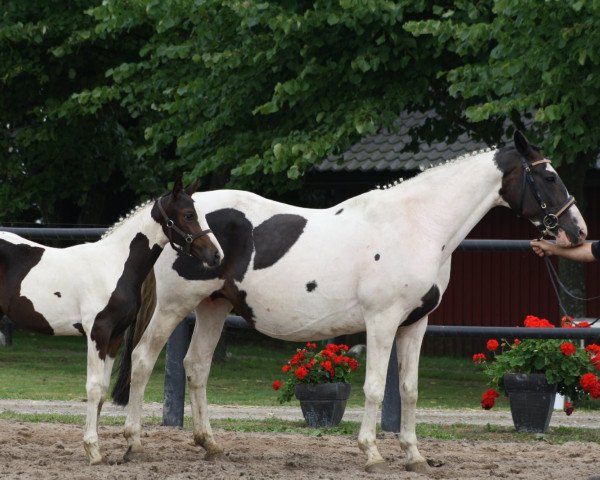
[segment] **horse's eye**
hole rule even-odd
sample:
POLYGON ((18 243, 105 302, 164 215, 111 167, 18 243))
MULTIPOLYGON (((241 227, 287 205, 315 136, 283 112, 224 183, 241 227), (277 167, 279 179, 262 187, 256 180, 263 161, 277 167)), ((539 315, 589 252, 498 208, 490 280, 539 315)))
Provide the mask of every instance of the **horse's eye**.
POLYGON ((554 182, 556 181, 556 177, 554 176, 549 176, 545 177, 545 179, 547 182, 554 182))
POLYGON ((184 219, 187 221, 191 221, 195 219, 196 217, 197 216, 193 213, 187 213, 184 215, 184 219))

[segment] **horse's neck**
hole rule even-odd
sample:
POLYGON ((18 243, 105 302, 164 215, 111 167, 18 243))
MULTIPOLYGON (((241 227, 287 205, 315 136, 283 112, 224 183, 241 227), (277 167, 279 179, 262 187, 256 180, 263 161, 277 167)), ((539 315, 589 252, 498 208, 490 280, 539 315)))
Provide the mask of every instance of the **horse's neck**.
POLYGON ((427 171, 411 180, 391 189, 390 193, 396 196, 395 207, 405 211, 409 210, 419 222, 420 234, 442 244, 449 255, 453 251, 479 221, 491 208, 502 203, 499 193, 501 186, 502 175, 493 160, 495 151, 489 151, 442 165, 427 171))
POLYGON ((125 268, 134 272, 136 277, 144 278, 154 264, 168 240, 164 234, 161 225, 152 218, 151 211, 152 205, 146 205, 114 227, 100 242, 115 252, 115 257, 125 258, 125 268))

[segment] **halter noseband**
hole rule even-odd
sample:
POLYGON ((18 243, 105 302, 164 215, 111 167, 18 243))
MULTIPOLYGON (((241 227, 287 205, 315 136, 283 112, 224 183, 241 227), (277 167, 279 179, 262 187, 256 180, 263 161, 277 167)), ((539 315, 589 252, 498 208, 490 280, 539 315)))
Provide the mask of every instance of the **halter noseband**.
POLYGON ((541 225, 537 227, 539 229, 542 236, 548 235, 558 228, 558 217, 562 214, 575 203, 575 198, 569 195, 565 203, 555 213, 551 213, 547 208, 546 204, 543 200, 536 185, 531 171, 531 167, 544 163, 551 163, 549 159, 544 159, 529 163, 522 158, 521 159, 524 171, 522 192, 519 206, 518 215, 522 215, 522 212, 526 188, 528 186, 544 214, 541 225))
POLYGON ((206 229, 194 234, 188 233, 185 232, 178 227, 173 220, 169 219, 162 205, 162 199, 165 197, 160 197, 157 202, 159 210, 165 222, 165 226, 167 229, 167 237, 172 248, 178 252, 186 255, 191 256, 191 245, 195 239, 211 233, 212 229, 206 229), (186 243, 185 249, 174 243, 172 239, 172 231, 174 231, 182 237, 186 243))

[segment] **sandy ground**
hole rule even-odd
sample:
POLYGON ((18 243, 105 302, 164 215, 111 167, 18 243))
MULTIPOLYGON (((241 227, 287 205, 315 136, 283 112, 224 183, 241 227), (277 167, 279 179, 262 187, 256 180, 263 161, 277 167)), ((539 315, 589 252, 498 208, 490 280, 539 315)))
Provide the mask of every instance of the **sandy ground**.
MULTIPOLYGON (((388 461, 387 471, 380 473, 366 473, 363 469, 364 458, 353 437, 230 432, 216 429, 215 434, 227 453, 223 459, 216 461, 204 461, 202 449, 193 445, 190 431, 164 427, 147 427, 144 434, 145 453, 128 463, 121 462, 125 447, 121 427, 99 427, 101 447, 108 463, 93 467, 87 466, 82 445, 82 428, 76 425, 37 424, 0 420, 0 479, 66 479, 70 480, 127 479, 282 479, 286 480, 323 479, 486 479, 495 477, 528 480, 555 479, 600 479, 600 445, 592 443, 572 443, 553 445, 543 441, 533 443, 469 442, 420 439, 420 450, 425 456, 442 466, 431 467, 426 474, 408 473, 404 468, 404 458, 394 434, 380 434, 378 441, 381 453, 388 461)), ((504 424, 511 420, 505 412, 452 411, 420 410, 420 420, 444 423, 478 423, 482 414, 485 423, 504 424)), ((295 408, 221 407, 212 406, 212 418, 266 418, 270 416, 299 419, 299 413, 295 408)), ((85 404, 80 402, 12 402, 0 401, 0 410, 31 412, 67 409, 70 414, 82 413, 85 404)), ((576 413, 569 418, 556 411, 551 425, 569 424, 596 428, 600 423, 600 415, 576 413)), ((160 415, 160 405, 153 404, 146 408, 147 415, 160 415)), ((360 409, 350 409, 344 418, 350 420, 359 419, 360 409)), ((108 405, 105 414, 122 414, 121 410, 108 405)))

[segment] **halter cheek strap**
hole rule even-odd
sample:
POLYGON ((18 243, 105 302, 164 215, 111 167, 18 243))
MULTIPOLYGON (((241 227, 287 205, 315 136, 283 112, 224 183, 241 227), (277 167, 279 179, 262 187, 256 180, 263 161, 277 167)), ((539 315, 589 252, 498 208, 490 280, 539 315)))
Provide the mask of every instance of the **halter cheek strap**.
POLYGON ((575 202, 575 198, 569 195, 566 201, 555 213, 550 213, 537 188, 530 168, 543 163, 551 163, 549 159, 544 159, 529 163, 522 159, 523 169, 524 167, 523 184, 519 208, 518 215, 522 215, 523 204, 527 185, 529 185, 531 192, 539 205, 544 215, 541 226, 536 227, 539 229, 542 236, 548 235, 558 228, 558 217, 570 208, 575 202))
POLYGON ((195 239, 207 235, 213 231, 210 229, 206 229, 194 234, 188 233, 185 232, 176 225, 174 221, 169 218, 162 205, 162 199, 165 197, 161 197, 157 202, 159 210, 165 222, 165 226, 167 229, 167 237, 172 248, 180 253, 191 256, 191 245, 195 239), (185 249, 174 243, 172 239, 172 231, 174 231, 184 239, 185 243, 185 249))

